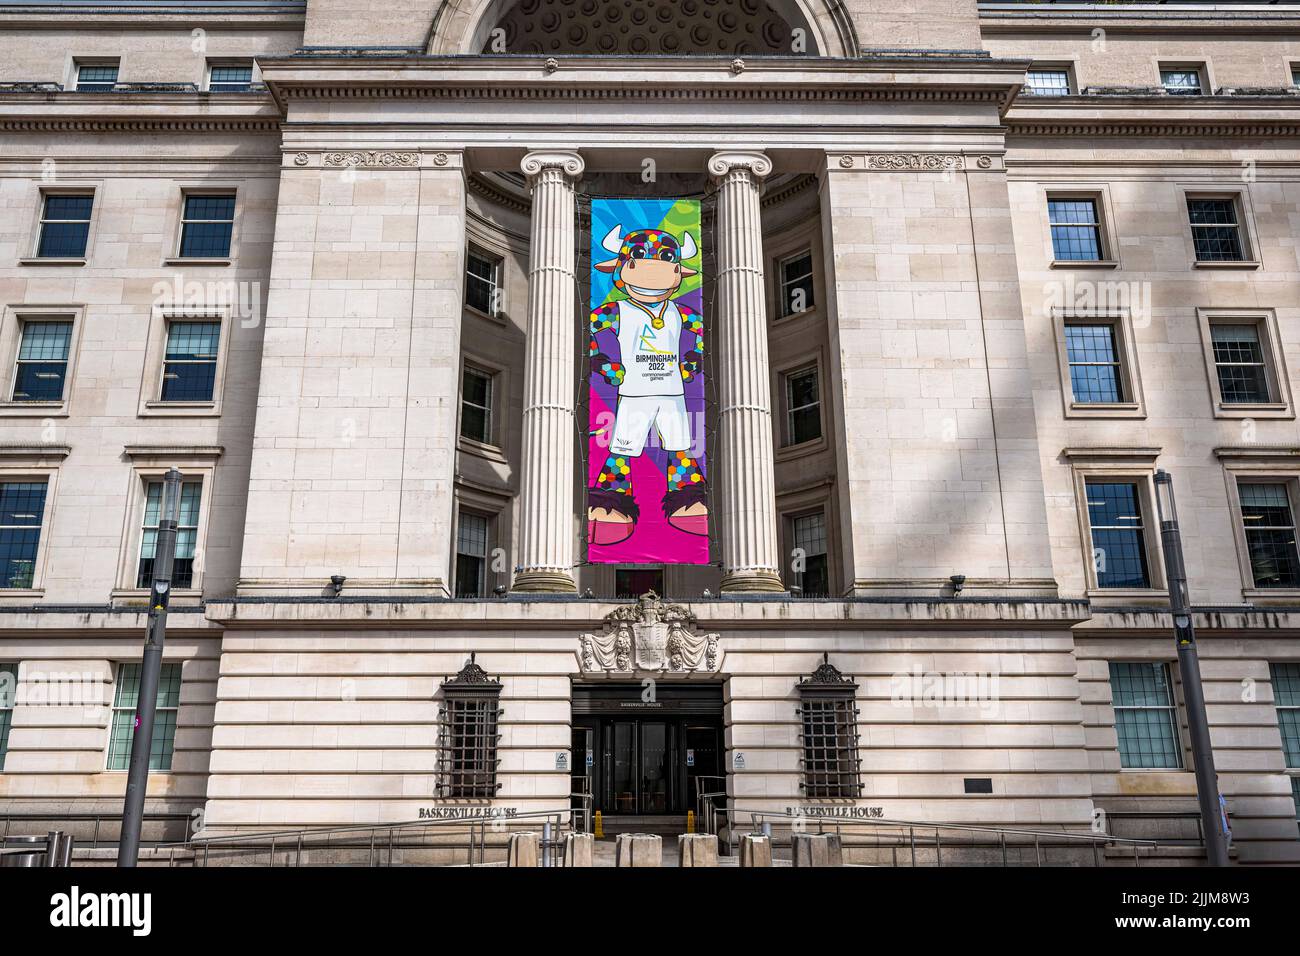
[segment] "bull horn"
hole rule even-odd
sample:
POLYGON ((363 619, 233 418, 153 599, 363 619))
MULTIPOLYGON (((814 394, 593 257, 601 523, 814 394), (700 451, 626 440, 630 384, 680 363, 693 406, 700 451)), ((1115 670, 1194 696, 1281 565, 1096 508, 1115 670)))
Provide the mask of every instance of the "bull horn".
POLYGON ((682 245, 681 258, 683 262, 692 258, 697 254, 698 250, 696 243, 693 237, 689 232, 685 232, 682 245))
POLYGON ((615 254, 621 253, 622 247, 622 231, 621 224, 616 224, 607 234, 602 241, 602 246, 605 250, 615 254))

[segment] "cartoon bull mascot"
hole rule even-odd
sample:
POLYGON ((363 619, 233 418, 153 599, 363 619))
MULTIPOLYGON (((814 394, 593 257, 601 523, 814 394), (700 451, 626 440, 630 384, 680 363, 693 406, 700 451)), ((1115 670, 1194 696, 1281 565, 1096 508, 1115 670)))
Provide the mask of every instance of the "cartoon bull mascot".
POLYGON ((684 385, 700 373, 703 350, 703 317, 673 299, 684 279, 697 273, 682 264, 697 254, 696 240, 686 231, 681 240, 661 229, 637 229, 624 235, 618 224, 605 237, 601 246, 615 257, 592 265, 595 269, 614 275, 614 286, 628 297, 602 306, 590 314, 590 371, 617 389, 617 407, 606 460, 588 497, 588 543, 611 546, 632 536, 639 518, 639 507, 633 495, 630 460, 642 454, 651 429, 656 431, 660 447, 669 454, 662 508, 669 525, 689 534, 707 535, 708 494, 699 459, 692 457, 692 429, 684 398, 684 385))

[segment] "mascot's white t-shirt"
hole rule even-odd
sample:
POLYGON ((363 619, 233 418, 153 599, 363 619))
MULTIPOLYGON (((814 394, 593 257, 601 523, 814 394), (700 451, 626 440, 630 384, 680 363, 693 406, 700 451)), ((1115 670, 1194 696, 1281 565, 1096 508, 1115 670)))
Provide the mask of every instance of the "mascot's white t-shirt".
POLYGON ((624 377, 617 393, 622 397, 683 395, 684 389, 679 363, 679 351, 683 325, 681 313, 672 301, 642 307, 629 300, 620 300, 619 305, 619 340, 624 377), (655 329, 653 319, 656 315, 663 320, 663 327, 655 329))

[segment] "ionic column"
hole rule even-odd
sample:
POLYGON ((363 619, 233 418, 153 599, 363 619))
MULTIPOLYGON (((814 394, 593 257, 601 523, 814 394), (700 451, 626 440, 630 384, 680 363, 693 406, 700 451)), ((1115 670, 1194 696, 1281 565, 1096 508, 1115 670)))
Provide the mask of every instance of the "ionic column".
POLYGON ((714 154, 707 167, 717 186, 717 304, 715 321, 718 358, 712 365, 720 393, 719 428, 720 515, 719 526, 723 566, 722 591, 784 591, 779 572, 774 480, 774 458, 760 212, 760 181, 772 171, 772 162, 761 152, 736 151, 714 154))
POLYGON ((520 164, 532 190, 528 309, 527 313, 520 506, 520 566, 514 578, 514 591, 574 592, 574 455, 575 333, 575 183, 585 167, 580 155, 569 152, 530 152, 520 164))

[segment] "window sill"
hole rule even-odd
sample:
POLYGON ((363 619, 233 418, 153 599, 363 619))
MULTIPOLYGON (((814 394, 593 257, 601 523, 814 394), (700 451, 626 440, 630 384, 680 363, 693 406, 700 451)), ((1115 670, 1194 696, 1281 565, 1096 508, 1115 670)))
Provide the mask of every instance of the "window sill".
POLYGON ((224 258, 216 257, 211 258, 195 257, 170 257, 163 260, 163 265, 171 267, 196 266, 209 266, 213 267, 230 266, 234 260, 229 257, 224 258))
POLYGON ((1214 417, 1224 419, 1292 419, 1296 416, 1287 403, 1240 403, 1226 404, 1222 402, 1215 402, 1214 417))
POLYGON ((143 403, 138 412, 139 417, 219 417, 221 413, 218 405, 214 402, 167 402, 154 400, 143 403))
POLYGON ((815 304, 809 306, 801 311, 778 315, 773 319, 774 324, 785 324, 790 323, 794 320, 805 319, 818 315, 818 306, 815 304))
POLYGON ((1279 601, 1294 605, 1300 598, 1300 588, 1267 588, 1254 587, 1243 589, 1243 598, 1250 602, 1265 601, 1279 601))
MULTIPOLYGON (((139 609, 143 611, 148 609, 148 602, 151 592, 148 588, 115 588, 110 594, 110 601, 114 606, 124 608, 139 605, 139 609)), ((188 588, 182 589, 172 588, 170 596, 169 604, 193 605, 201 603, 202 597, 201 588, 188 588)))
POLYGON ((481 442, 462 436, 458 436, 458 451, 491 461, 504 464, 509 463, 504 451, 504 449, 499 446, 481 442))
POLYGON ((465 302, 464 310, 471 315, 475 317, 501 325, 508 325, 508 317, 503 309, 495 315, 484 312, 473 306, 465 302))
POLYGON ((779 446, 776 450, 774 460, 779 463, 808 456, 826 450, 828 444, 824 435, 799 443, 779 446))
POLYGON ((1090 403, 1070 402, 1067 406, 1067 418, 1104 418, 1127 419, 1146 419, 1145 409, 1138 403, 1090 403))
POLYGON ((45 588, 0 588, 0 602, 17 602, 26 603, 44 598, 45 588))
POLYGON ((0 404, 0 417, 56 418, 67 417, 69 413, 66 401, 54 402, 40 402, 4 401, 0 404))
POLYGON ((1193 266, 1198 269, 1243 270, 1257 270, 1262 267, 1259 261, 1251 260, 1229 261, 1207 261, 1195 260, 1193 266))
POLYGON ((1169 592, 1162 588, 1103 588, 1094 586, 1088 588, 1085 593, 1090 600, 1099 602, 1104 605, 1110 603, 1122 603, 1136 600, 1160 606, 1168 606, 1169 600, 1169 592))
POLYGON ((1118 260, 1109 259, 1097 260, 1054 260, 1050 264, 1050 268, 1055 269, 1081 268, 1088 269, 1116 269, 1119 265, 1118 260))
POLYGON ((83 257, 28 257, 18 259, 18 265, 23 267, 46 266, 85 266, 88 260, 83 257))

